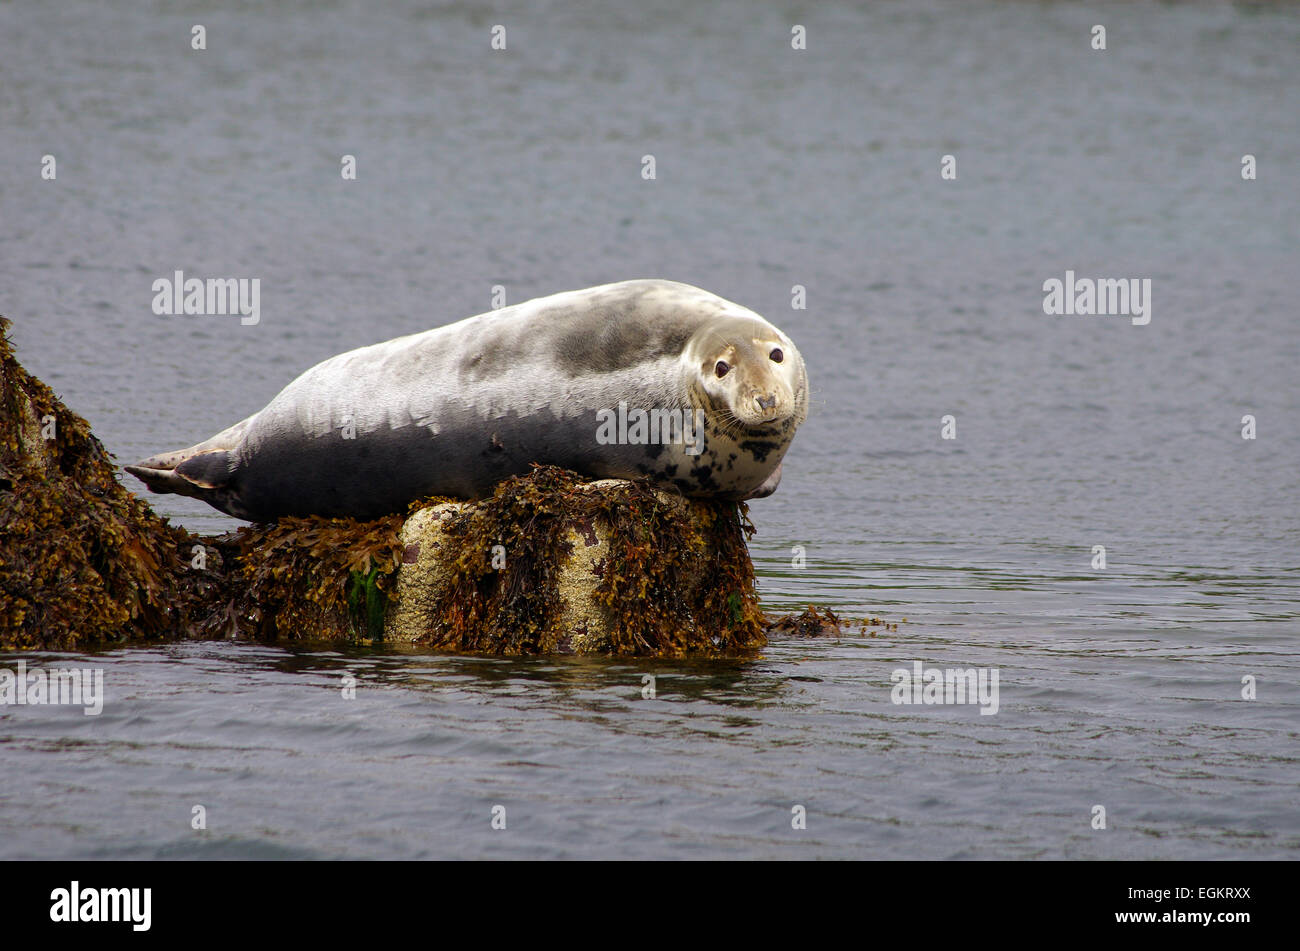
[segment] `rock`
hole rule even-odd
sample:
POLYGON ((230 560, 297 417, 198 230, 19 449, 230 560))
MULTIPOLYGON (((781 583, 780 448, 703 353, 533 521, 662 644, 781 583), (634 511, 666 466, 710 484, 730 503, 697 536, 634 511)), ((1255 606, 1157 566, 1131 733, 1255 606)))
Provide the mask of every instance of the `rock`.
POLYGON ((493 499, 471 504, 445 500, 415 512, 402 528, 403 557, 385 624, 385 638, 394 642, 493 652, 649 653, 655 655, 722 651, 763 644, 751 565, 736 504, 688 499, 617 478, 585 483, 561 470, 540 469, 532 477, 504 486, 493 499), (504 537, 518 523, 534 537, 512 545, 504 537), (480 601, 469 625, 462 601, 480 601), (531 491, 526 514, 514 511, 531 491))
POLYGON ((476 503, 441 501, 416 511, 400 529, 404 554, 385 621, 385 638, 394 642, 456 650, 502 653, 606 653, 673 656, 757 647, 764 643, 750 560, 744 542, 745 516, 737 504, 689 499, 624 480, 585 481, 562 470, 540 467, 530 476, 505 482, 492 499, 476 503))
POLYGON ((400 534, 403 551, 402 563, 397 571, 393 599, 387 608, 384 626, 384 639, 397 643, 416 643, 424 638, 441 601, 450 589, 454 573, 444 550, 443 520, 457 517, 469 507, 468 503, 449 501, 419 509, 403 524, 400 534))
POLYGON ((206 576, 189 569, 186 552, 194 537, 160 518, 117 482, 110 457, 81 417, 70 411, 45 384, 29 375, 15 358, 8 338, 9 321, 0 320, 0 648, 72 650, 136 640, 160 639, 186 633, 205 595, 206 576))

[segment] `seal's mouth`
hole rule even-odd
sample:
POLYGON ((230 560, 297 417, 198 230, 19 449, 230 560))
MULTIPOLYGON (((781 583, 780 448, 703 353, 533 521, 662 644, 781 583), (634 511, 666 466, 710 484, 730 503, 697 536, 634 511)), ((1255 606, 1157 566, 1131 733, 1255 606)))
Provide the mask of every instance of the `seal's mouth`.
POLYGON ((754 391, 734 407, 732 414, 736 419, 749 427, 758 427, 769 426, 780 422, 788 415, 775 392, 754 391))
POLYGON ((759 435, 769 432, 776 432, 789 414, 781 413, 774 408, 763 413, 745 413, 731 412, 726 416, 731 422, 732 427, 741 427, 751 435, 759 435))

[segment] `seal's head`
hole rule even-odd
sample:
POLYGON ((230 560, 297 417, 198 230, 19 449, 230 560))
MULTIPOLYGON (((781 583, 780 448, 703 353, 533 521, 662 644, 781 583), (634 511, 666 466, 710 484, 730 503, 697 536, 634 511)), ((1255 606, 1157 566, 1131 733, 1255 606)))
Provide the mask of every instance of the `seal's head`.
POLYGON ((748 428, 790 429, 801 424, 807 417, 807 379, 802 357, 792 341, 778 329, 755 315, 715 321, 695 334, 685 349, 684 356, 697 375, 698 387, 694 388, 708 412, 748 428))

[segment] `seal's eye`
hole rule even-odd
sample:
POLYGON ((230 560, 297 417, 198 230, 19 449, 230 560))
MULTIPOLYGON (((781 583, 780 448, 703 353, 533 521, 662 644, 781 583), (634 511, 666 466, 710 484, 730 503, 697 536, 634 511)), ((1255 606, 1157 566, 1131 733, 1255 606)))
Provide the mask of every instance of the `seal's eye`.
POLYGON ((783 361, 783 353, 781 349, 775 347, 770 354, 770 358, 773 362, 780 363, 783 361))
POLYGON ((724 361, 718 361, 715 366, 715 372, 717 377, 720 378, 724 377, 730 370, 730 366, 724 361))

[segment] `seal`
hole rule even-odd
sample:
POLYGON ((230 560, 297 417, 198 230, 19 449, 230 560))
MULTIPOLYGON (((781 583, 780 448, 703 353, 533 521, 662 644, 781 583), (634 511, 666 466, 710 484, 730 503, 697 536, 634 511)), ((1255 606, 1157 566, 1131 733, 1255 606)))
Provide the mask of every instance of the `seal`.
POLYGON ((534 463, 560 466, 593 478, 645 479, 688 495, 740 499, 768 496, 779 484, 782 459, 808 410, 808 385, 804 363, 792 340, 753 311, 694 286, 663 280, 633 280, 543 297, 332 357, 309 369, 283 389, 266 407, 205 441, 124 467, 153 491, 193 496, 234 517, 259 522, 300 515, 380 517, 427 496, 482 499, 503 479, 528 472, 534 463))

